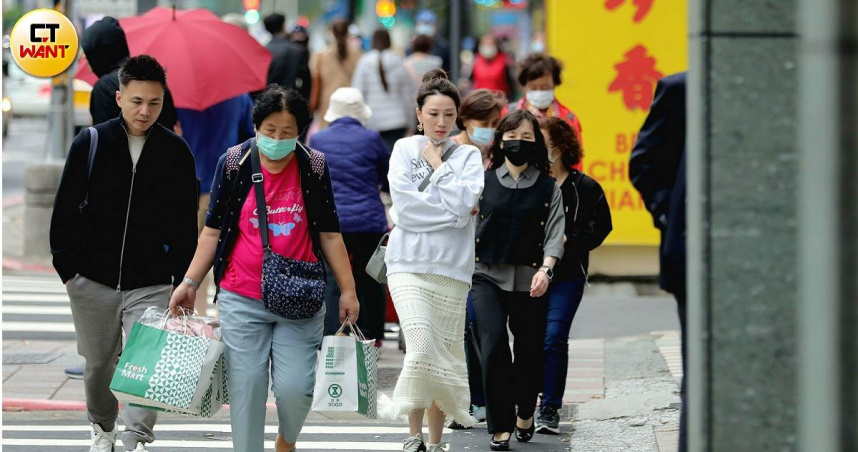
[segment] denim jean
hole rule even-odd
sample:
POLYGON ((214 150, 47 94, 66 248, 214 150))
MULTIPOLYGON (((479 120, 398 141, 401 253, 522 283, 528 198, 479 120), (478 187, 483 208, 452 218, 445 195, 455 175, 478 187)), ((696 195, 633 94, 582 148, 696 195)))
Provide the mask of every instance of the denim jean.
POLYGON ((234 452, 258 452, 264 450, 264 431, 269 382, 275 396, 279 423, 279 433, 290 443, 294 443, 309 413, 312 402, 317 358, 317 348, 321 344, 325 311, 323 307, 313 318, 302 320, 290 320, 268 312, 261 301, 221 290, 218 299, 219 308, 228 374, 228 386, 230 398, 230 413, 233 436, 234 452))
POLYGON ((468 295, 466 310, 467 319, 465 329, 465 348, 466 352, 468 376, 471 400, 471 405, 485 406, 485 398, 482 377, 482 367, 480 361, 480 354, 479 345, 480 337, 477 329, 476 312, 473 303, 473 291, 471 290, 468 295))
POLYGON ((558 409, 562 407, 568 369, 568 344, 570 331, 573 320, 582 300, 584 287, 586 280, 582 276, 566 280, 553 282, 549 290, 547 326, 544 344, 545 364, 542 406, 548 406, 558 409))

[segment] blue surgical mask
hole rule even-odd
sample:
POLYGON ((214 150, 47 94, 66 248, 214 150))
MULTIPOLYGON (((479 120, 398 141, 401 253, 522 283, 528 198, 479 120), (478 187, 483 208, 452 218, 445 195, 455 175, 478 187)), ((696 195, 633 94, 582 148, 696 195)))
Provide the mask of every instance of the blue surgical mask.
POLYGON ((472 142, 480 146, 485 147, 489 145, 492 141, 494 137, 495 129, 491 128, 473 127, 473 133, 467 133, 471 141, 472 142))
POLYGON ((274 161, 282 159, 288 156, 295 150, 297 143, 297 138, 279 140, 271 138, 261 134, 257 134, 257 144, 259 149, 265 156, 274 161))

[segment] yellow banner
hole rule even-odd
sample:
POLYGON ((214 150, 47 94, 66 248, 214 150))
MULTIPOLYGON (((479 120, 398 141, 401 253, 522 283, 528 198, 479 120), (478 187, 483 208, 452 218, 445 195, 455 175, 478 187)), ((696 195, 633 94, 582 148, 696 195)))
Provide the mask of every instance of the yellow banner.
POLYGON ((552 55, 564 62, 563 83, 557 90, 558 99, 578 116, 583 126, 584 171, 603 186, 610 205, 614 229, 606 243, 628 245, 658 245, 659 237, 648 212, 628 177, 628 162, 637 134, 647 115, 658 78, 687 69, 687 5, 685 0, 547 0, 547 31, 548 49, 552 55))

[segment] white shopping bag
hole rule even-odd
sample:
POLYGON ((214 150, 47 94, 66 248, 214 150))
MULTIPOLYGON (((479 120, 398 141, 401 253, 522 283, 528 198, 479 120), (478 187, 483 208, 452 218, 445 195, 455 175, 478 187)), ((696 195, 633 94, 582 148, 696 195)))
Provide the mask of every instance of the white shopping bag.
POLYGON ((335 336, 324 336, 317 366, 316 380, 312 410, 322 412, 355 412, 372 419, 377 418, 377 351, 372 340, 366 340, 358 328, 347 320, 335 336), (355 337, 340 335, 347 323, 355 333, 355 337))

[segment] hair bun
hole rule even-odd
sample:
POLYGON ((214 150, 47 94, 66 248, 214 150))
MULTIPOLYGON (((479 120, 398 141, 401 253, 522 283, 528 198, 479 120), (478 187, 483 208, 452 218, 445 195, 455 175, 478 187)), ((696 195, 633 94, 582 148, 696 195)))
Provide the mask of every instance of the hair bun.
POLYGON ((444 80, 451 81, 448 75, 443 69, 437 68, 428 71, 424 74, 422 79, 422 83, 427 83, 431 82, 435 80, 444 80))

